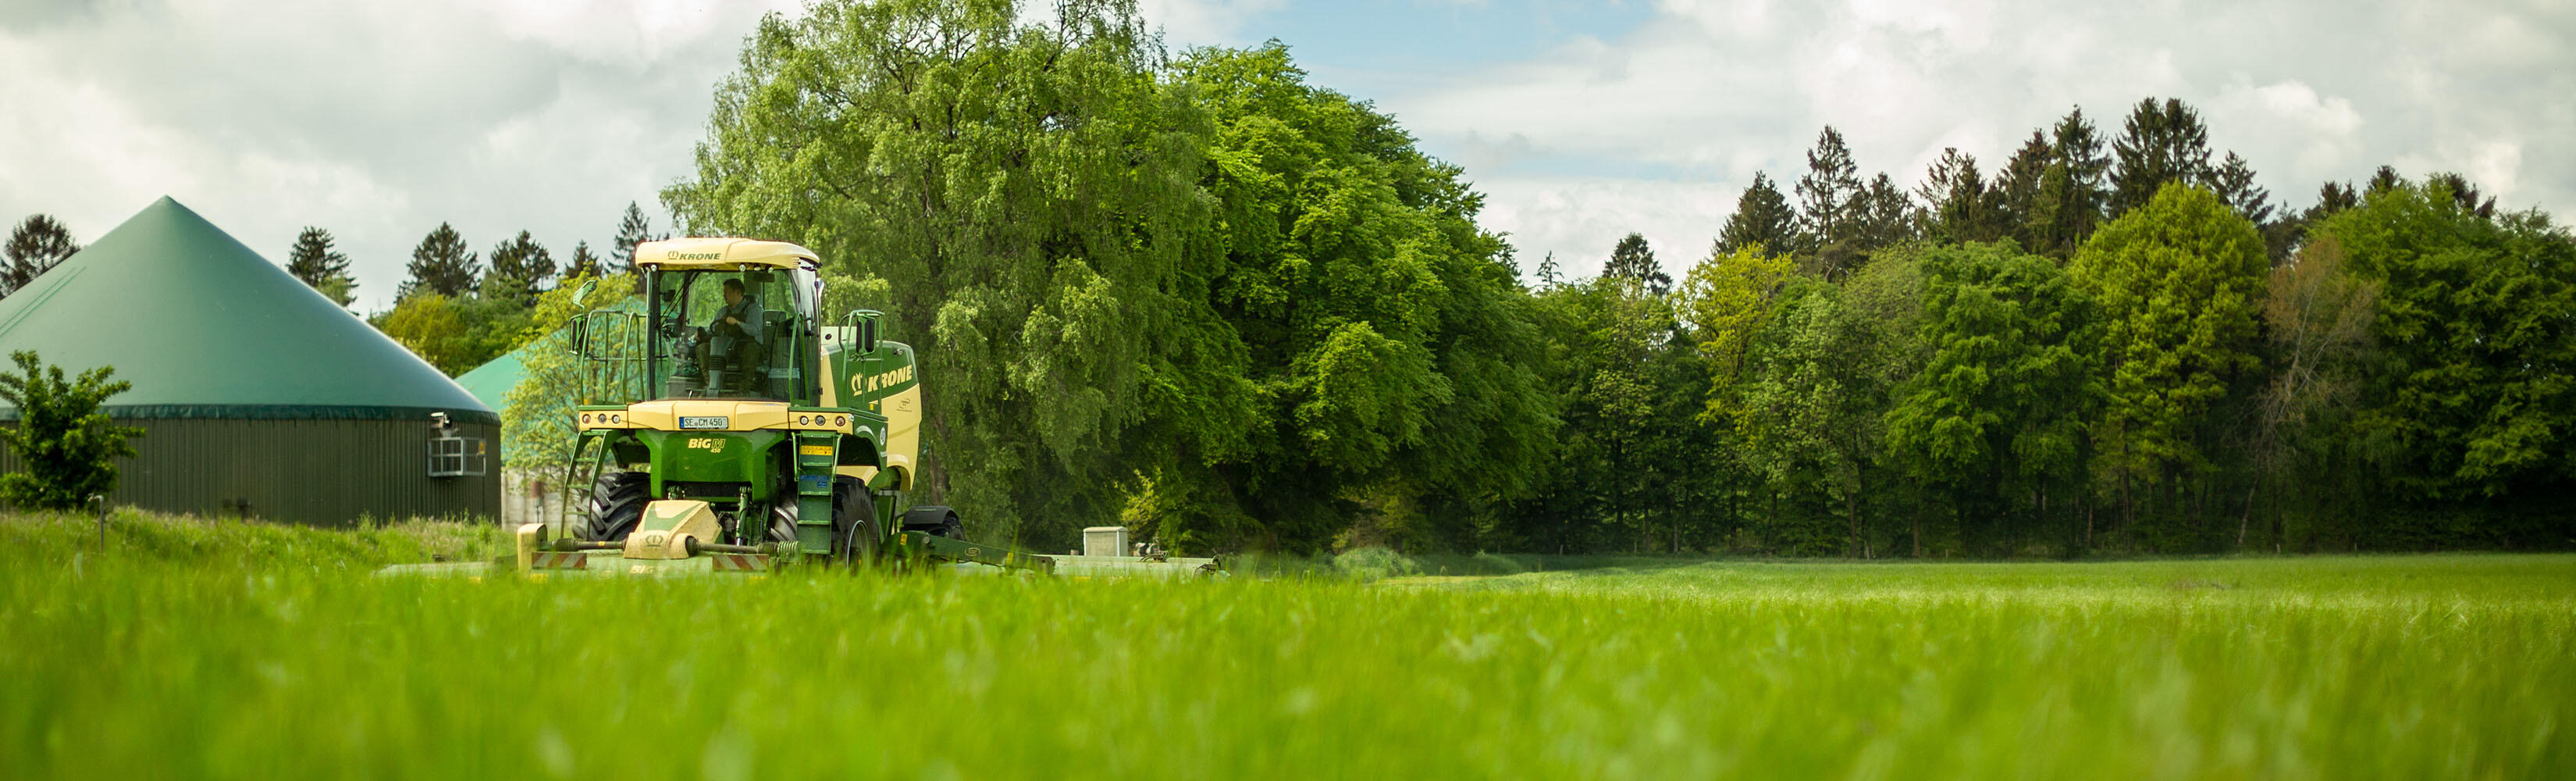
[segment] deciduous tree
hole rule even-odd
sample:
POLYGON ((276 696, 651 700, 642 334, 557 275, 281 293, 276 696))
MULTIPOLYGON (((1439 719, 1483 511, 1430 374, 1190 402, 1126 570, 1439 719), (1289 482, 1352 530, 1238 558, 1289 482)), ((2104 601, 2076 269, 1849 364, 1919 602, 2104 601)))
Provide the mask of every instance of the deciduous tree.
POLYGON ((2267 265, 2264 244, 2252 225, 2207 190, 2174 182, 2147 204, 2108 224, 2075 256, 2069 272, 2103 312, 2103 382, 2110 396, 2099 430, 2106 468, 2119 477, 2124 520, 2134 520, 2134 484, 2141 479, 2171 490, 2185 470, 2207 467, 2203 423, 2239 374, 2256 368, 2256 314, 2263 299, 2267 265))
MULTIPOLYGON (((2083 500, 2082 462, 2083 435, 2102 393, 2093 368, 2099 352, 2090 300, 2049 259, 2027 254, 2010 242, 1935 247, 1922 256, 1923 312, 1918 337, 1927 353, 1924 365, 1899 388, 1884 420, 1891 462, 1945 495, 1962 536, 1981 537, 1990 545, 2007 539, 2003 518, 2046 516, 2048 488, 2058 488, 2060 507, 2078 507, 2083 500), (2029 507, 2015 507, 2014 496, 2026 493, 2034 497, 2029 507)), ((1922 532, 1918 524, 1910 536, 1917 556, 1922 555, 1922 532)))
MULTIPOLYGON (((2373 192, 2362 205, 2327 218, 2314 233, 2339 244, 2356 275, 2378 286, 2372 334, 2377 343, 2354 430, 2374 446, 2368 457, 2408 502, 2527 499, 2559 488, 2541 488, 2575 475, 2576 378, 2576 240, 2537 210, 2485 218, 2442 183, 2429 182, 2373 192)), ((2507 538, 2499 528, 2489 540, 2507 538)))
POLYGON ((2347 418, 2350 406, 2356 403, 2371 350, 2378 284, 2352 274, 2340 240, 2324 237, 2306 244, 2291 261, 2271 270, 2262 312, 2270 349, 2270 377, 2258 398, 2251 445, 2255 473, 2236 536, 2237 546, 2246 545, 2256 495, 2268 486, 2285 493, 2309 493, 2291 482, 2302 448, 2332 438, 2326 422, 2347 418))
POLYGON ((1712 379, 1719 386, 1709 389, 1709 418, 1716 422, 1728 422, 1732 407, 1727 388, 1740 378, 1749 343, 1768 310, 1771 299, 1790 276, 1793 262, 1788 254, 1745 245, 1731 250, 1716 249, 1687 272, 1679 297, 1681 314, 1690 324, 1697 348, 1712 365, 1712 379))

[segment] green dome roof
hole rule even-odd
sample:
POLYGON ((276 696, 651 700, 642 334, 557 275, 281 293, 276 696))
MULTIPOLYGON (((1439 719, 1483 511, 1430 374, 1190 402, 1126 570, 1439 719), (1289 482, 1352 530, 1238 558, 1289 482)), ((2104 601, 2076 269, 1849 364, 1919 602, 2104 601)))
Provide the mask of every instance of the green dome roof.
POLYGON ((512 351, 456 377, 454 381, 487 407, 496 410, 506 407, 508 395, 526 375, 523 354, 534 345, 543 344, 542 339, 512 351))
MULTIPOLYGON (((176 201, 163 197, 80 252, 0 301, 0 354, 30 349, 70 374, 107 364, 134 389, 108 399, 109 412, 118 417, 302 419, 421 419, 445 411, 458 422, 498 423, 495 413, 433 367, 176 201)), ((0 408, 0 417, 15 417, 15 409, 0 408)))

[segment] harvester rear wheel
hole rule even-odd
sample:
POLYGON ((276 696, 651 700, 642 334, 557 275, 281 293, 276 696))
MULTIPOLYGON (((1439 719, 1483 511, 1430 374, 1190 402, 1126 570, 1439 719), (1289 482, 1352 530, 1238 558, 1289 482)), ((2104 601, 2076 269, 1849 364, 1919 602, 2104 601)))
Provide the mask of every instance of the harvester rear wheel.
POLYGON ((834 484, 834 509, 833 526, 836 537, 833 550, 835 563, 846 566, 877 561, 883 536, 876 518, 871 493, 864 484, 852 479, 835 479, 834 484))
POLYGON ((636 472, 614 472, 601 476, 595 484, 591 496, 590 519, 588 525, 577 532, 580 539, 596 541, 623 541, 637 526, 644 508, 651 500, 649 474, 636 472))

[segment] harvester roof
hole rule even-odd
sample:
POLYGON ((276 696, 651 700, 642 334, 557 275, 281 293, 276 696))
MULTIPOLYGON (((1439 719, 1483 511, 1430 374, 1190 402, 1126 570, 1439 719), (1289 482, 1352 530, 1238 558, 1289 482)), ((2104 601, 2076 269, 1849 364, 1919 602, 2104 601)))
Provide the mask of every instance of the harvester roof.
POLYGON ((670 268, 734 268, 744 266, 765 266, 786 269, 793 269, 818 263, 818 257, 813 251, 792 243, 721 237, 691 237, 645 242, 638 245, 635 255, 637 264, 670 268))
MULTIPOLYGON (((107 364, 134 389, 108 399, 111 413, 119 417, 295 419, 422 419, 441 411, 460 422, 497 423, 495 413, 433 367, 176 201, 165 196, 72 257, 0 301, 0 353, 29 349, 71 373, 107 364)), ((13 418, 17 410, 0 407, 0 418, 13 418)))

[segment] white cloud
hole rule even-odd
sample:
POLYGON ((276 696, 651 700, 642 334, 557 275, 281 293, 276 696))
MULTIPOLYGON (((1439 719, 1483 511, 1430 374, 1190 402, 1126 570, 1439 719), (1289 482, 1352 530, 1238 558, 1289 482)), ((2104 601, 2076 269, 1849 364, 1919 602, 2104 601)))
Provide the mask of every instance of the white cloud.
POLYGON ((1482 221, 1487 229, 1508 232, 1514 245, 1520 249, 1519 264, 1525 275, 1533 275, 1548 252, 1554 252, 1562 275, 1569 278, 1597 275, 1616 241, 1631 231, 1645 235, 1665 272, 1677 279, 1709 251, 1717 232, 1707 215, 1729 212, 1741 188, 1717 183, 1628 180, 1592 178, 1518 178, 1478 184, 1490 197, 1482 221))
MULTIPOLYGON (((2224 88, 2204 108, 2204 118, 2214 129, 2213 143, 2240 145, 2235 150, 2255 160, 2289 161, 2292 169, 2323 172, 2373 168, 2377 164, 2362 157, 2364 119, 2349 99, 2341 96, 2322 96, 2302 81, 2288 80, 2257 86, 2240 77, 2224 88)), ((2276 195, 2305 199, 2311 192, 2276 192, 2276 195)))
POLYGON ((1288 0, 1139 0, 1139 11, 1149 22, 1162 28, 1171 43, 1187 45, 1241 45, 1259 41, 1257 36, 1247 40, 1245 26, 1249 20, 1259 15, 1280 10, 1288 6, 1288 0))

